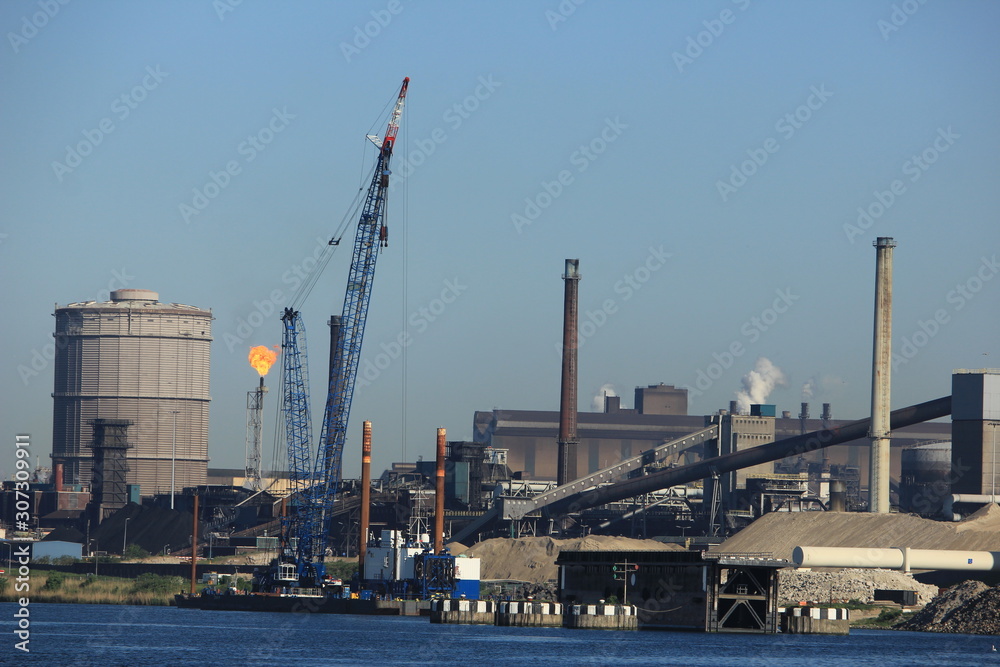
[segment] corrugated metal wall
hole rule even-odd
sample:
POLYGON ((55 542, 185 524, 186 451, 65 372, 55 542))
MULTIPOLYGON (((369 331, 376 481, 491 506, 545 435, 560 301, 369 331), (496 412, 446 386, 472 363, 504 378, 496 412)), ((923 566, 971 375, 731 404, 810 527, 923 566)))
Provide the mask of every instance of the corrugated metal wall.
POLYGON ((141 484, 141 494, 170 493, 174 419, 176 414, 175 489, 206 483, 208 455, 209 372, 212 312, 188 306, 143 300, 115 300, 111 302, 74 304, 56 309, 56 349, 54 385, 53 456, 64 460, 66 484, 90 484, 92 454, 88 445, 92 439, 91 418, 113 418, 133 420, 128 437, 135 447, 129 450, 129 483, 141 484))

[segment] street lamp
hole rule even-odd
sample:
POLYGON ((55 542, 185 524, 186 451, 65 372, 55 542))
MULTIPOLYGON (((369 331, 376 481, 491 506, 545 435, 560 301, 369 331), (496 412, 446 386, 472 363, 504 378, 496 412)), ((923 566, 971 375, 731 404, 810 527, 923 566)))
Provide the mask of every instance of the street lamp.
POLYGON ((171 496, 170 509, 174 511, 175 503, 174 495, 175 491, 175 473, 176 451, 176 426, 178 410, 172 410, 173 419, 172 442, 171 482, 171 496))
POLYGON ((996 439, 997 427, 1000 422, 993 421, 995 422, 990 422, 993 428, 992 449, 992 459, 991 502, 997 503, 996 496, 996 439))
POLYGON ((127 525, 130 517, 126 517, 124 525, 123 544, 122 556, 125 557, 126 550, 127 546, 127 525))

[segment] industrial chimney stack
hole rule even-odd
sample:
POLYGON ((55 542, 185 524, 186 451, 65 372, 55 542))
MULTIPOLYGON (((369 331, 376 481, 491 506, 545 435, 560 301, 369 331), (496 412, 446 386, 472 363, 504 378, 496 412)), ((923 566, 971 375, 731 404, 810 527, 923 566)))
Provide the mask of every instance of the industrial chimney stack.
POLYGON ((580 279, 578 259, 566 259, 565 263, 564 322, 562 354, 562 366, 559 437, 558 441, 557 482, 560 486, 568 483, 576 479, 577 455, 577 406, 578 284, 580 279))
POLYGON ((890 394, 892 278, 893 248, 897 245, 891 237, 878 237, 874 244, 877 252, 876 265, 876 288, 874 310, 874 331, 872 389, 871 399, 872 411, 870 432, 871 444, 869 484, 869 511, 875 513, 888 513, 890 509, 890 439, 890 394))

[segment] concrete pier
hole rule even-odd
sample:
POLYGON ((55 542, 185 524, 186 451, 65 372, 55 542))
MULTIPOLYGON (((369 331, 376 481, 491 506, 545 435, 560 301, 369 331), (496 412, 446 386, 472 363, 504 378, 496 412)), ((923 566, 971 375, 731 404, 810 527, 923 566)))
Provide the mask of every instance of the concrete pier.
POLYGON ((497 603, 492 601, 474 600, 462 600, 451 599, 447 600, 431 600, 430 617, 430 623, 455 624, 479 624, 494 625, 496 621, 497 603))
POLYGON ((568 628, 627 630, 638 630, 638 618, 636 614, 636 607, 628 605, 598 604, 596 605, 572 605, 565 619, 564 625, 568 628))
POLYGON ((562 603, 546 602, 501 602, 496 615, 496 626, 534 627, 563 627, 563 607, 562 603))
POLYGON ((844 635, 849 634, 849 609, 843 608, 822 608, 797 606, 786 608, 780 615, 780 626, 781 632, 789 634, 821 634, 844 635))

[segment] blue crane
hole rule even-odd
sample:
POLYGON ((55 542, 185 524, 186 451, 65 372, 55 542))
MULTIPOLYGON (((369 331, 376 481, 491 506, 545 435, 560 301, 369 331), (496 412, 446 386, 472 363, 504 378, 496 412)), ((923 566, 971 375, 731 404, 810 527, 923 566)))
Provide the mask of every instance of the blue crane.
MULTIPOLYGON (((387 228, 384 221, 389 182, 390 164, 409 81, 406 77, 403 82, 384 137, 368 137, 380 149, 358 224, 340 324, 340 331, 331 361, 330 381, 321 436, 315 460, 310 459, 311 429, 305 347, 305 329, 298 311, 286 307, 282 320, 284 325, 282 341, 283 361, 282 399, 292 487, 293 513, 282 520, 283 548, 275 570, 263 575, 258 590, 269 590, 274 586, 319 587, 328 579, 323 563, 336 491, 340 481, 342 455, 379 249, 387 246, 387 228)), ((339 238, 329 242, 335 246, 339 238)))
POLYGON ((357 228, 340 323, 340 333, 331 367, 330 381, 318 454, 315 466, 319 483, 313 486, 315 506, 322 518, 313 537, 313 547, 323 553, 326 549, 329 519, 332 513, 336 490, 341 478, 341 463, 372 287, 380 247, 386 247, 388 236, 384 219, 389 186, 390 164, 409 81, 408 76, 403 82, 385 134, 380 143, 377 137, 369 137, 380 148, 357 228))

